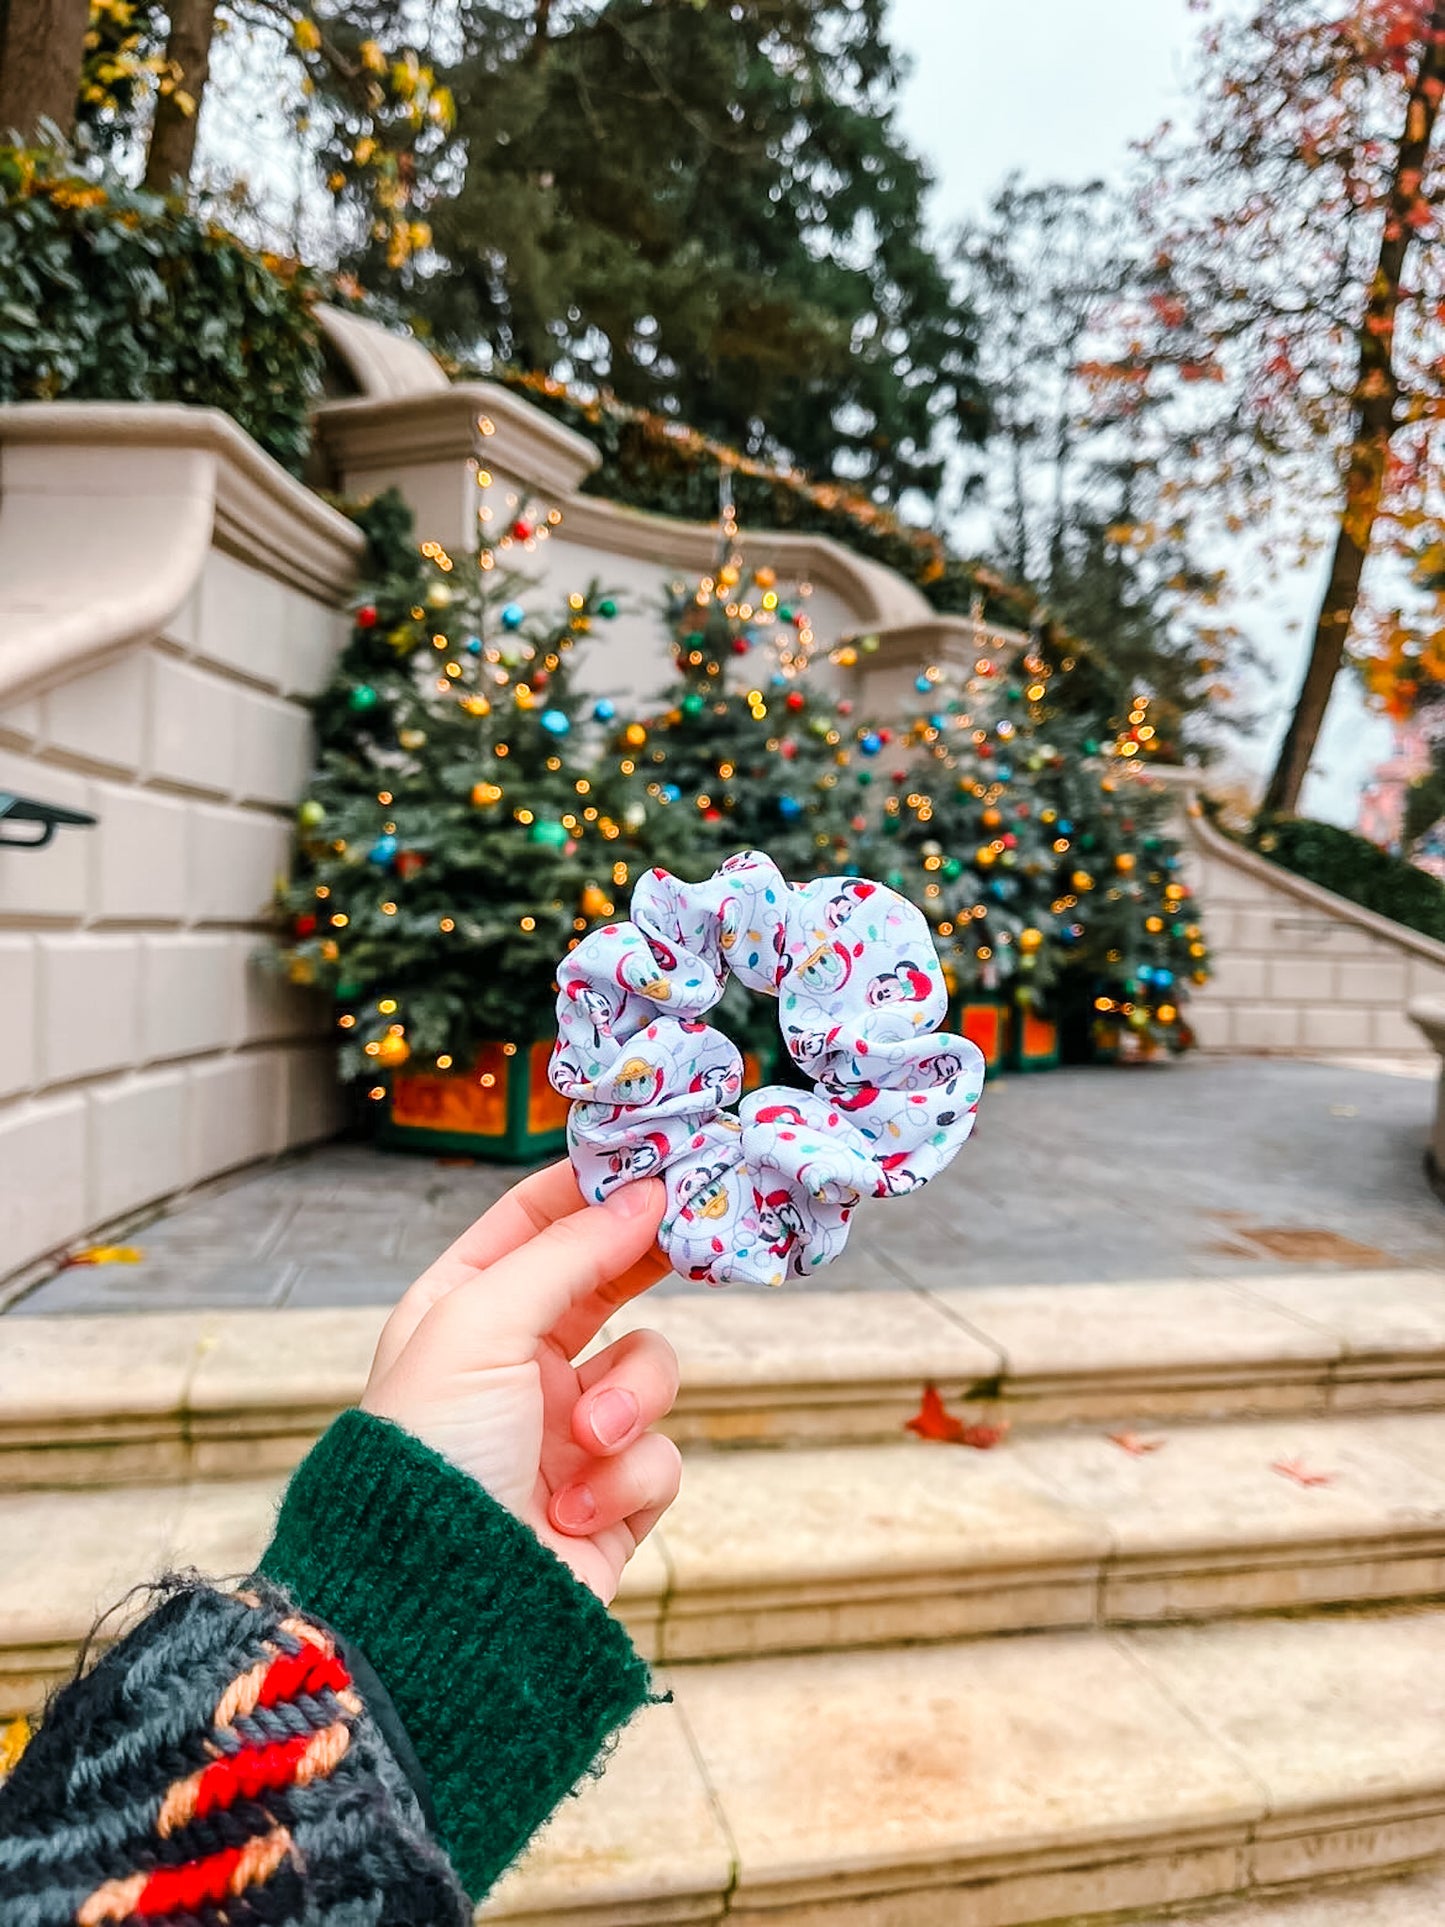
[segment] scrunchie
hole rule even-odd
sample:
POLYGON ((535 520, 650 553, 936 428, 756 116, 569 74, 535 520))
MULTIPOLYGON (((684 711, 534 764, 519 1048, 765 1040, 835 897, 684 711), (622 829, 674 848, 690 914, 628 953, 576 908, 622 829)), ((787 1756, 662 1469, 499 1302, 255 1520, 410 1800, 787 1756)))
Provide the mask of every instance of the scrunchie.
POLYGON ((716 1284, 739 1280, 776 1285, 833 1261, 845 1247, 851 1210, 865 1197, 893 1197, 915 1189, 948 1164, 972 1128, 983 1079, 983 1058, 972 1042, 934 1031, 946 1013, 947 994, 926 921, 916 907, 876 882, 839 876, 790 886, 766 855, 743 851, 698 886, 654 869, 633 890, 632 919, 594 930, 561 964, 552 1085, 573 1101, 568 1126, 570 1155, 584 1194, 597 1202, 628 1179, 662 1174, 668 1193, 659 1239, 677 1272, 716 1284), (773 1086, 751 1093, 733 1113, 744 1077, 736 1045, 701 1019, 722 997, 728 970, 745 986, 778 998, 781 1032, 794 1063, 814 1080, 811 1092, 773 1086))

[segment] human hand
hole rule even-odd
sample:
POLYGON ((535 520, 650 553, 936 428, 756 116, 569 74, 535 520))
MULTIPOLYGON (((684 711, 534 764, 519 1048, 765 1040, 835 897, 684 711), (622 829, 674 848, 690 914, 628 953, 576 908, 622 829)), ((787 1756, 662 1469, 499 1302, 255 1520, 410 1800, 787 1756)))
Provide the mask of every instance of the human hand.
POLYGON ((661 1334, 641 1330, 624 1337, 581 1365, 572 1364, 616 1307, 645 1290, 669 1269, 654 1243, 666 1196, 657 1179, 625 1184, 602 1205, 586 1205, 565 1161, 528 1177, 478 1220, 405 1294, 386 1323, 361 1403, 364 1410, 394 1421, 465 1471, 528 1526, 605 1603, 612 1601, 626 1561, 677 1494, 682 1461, 674 1443, 649 1429, 672 1407, 678 1388, 677 1356, 661 1334))

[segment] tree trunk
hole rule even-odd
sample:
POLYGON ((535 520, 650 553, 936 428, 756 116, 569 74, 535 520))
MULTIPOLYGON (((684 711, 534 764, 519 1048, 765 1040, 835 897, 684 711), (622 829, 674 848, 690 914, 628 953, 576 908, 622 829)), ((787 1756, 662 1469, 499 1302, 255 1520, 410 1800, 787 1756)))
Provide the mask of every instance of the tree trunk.
POLYGON ((35 137, 41 120, 52 122, 64 136, 73 132, 89 15, 88 0, 18 0, 18 4, 6 4, 0 14, 0 138, 6 138, 13 132, 25 141, 35 137))
POLYGON ((1420 63, 1410 92, 1387 205, 1380 249, 1359 341, 1354 396, 1354 435, 1347 466, 1339 531, 1301 688, 1261 807, 1265 814, 1295 812, 1347 643, 1382 498, 1399 390, 1393 355, 1393 338, 1404 267, 1415 231, 1404 218, 1416 200, 1434 132, 1445 74, 1445 0, 1432 6, 1420 63))
POLYGON ((171 28, 166 50, 174 88, 158 97, 147 157, 144 184, 151 191, 164 193, 189 182, 194 157, 201 106, 209 75, 209 62, 218 0, 173 0, 170 10, 171 28))

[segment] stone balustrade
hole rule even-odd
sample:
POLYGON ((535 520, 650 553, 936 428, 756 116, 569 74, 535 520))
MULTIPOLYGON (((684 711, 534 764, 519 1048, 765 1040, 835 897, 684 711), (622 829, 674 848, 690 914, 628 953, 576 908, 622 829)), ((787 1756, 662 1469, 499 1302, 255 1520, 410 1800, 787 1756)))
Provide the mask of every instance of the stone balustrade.
POLYGON ((340 642, 362 540, 352 524, 291 478, 222 415, 191 408, 56 403, 0 409, 0 788, 95 814, 94 829, 62 829, 44 850, 0 849, 0 1278, 151 1201, 231 1167, 331 1133, 338 1119, 335 1080, 320 1002, 279 980, 260 959, 268 901, 288 859, 291 815, 312 763, 306 696, 324 681, 340 642))

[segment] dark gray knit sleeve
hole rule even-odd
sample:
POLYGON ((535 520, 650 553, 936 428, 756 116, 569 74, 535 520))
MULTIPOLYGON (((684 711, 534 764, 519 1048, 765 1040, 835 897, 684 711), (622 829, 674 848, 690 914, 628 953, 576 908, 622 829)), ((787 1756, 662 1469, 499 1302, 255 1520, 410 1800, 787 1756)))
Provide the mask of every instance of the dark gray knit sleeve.
POLYGON ((386 1739, 368 1696, 369 1670, 324 1627, 294 1611, 284 1596, 261 1584, 233 1595, 194 1582, 170 1582, 158 1608, 59 1696, 0 1792, 0 1919, 9 1927, 104 1927, 147 1913, 178 1922, 230 1920, 274 1927, 466 1927, 471 1910, 444 1854, 431 1837, 415 1787, 386 1739))

